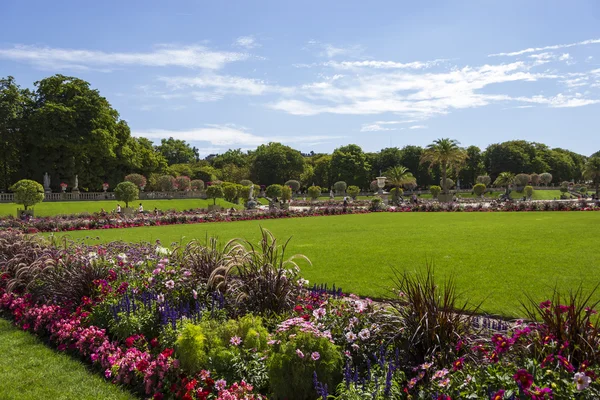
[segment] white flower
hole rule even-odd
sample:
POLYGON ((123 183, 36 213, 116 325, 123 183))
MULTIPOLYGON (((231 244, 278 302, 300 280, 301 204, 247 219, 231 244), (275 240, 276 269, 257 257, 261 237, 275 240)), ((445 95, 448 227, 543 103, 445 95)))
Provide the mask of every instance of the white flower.
POLYGON ((117 258, 124 263, 128 262, 127 261, 127 257, 126 254, 122 253, 121 253, 117 255, 117 258))
POLYGON ((169 256, 171 252, 169 249, 161 246, 157 246, 156 249, 156 254, 160 256, 169 256))
POLYGON ((165 287, 168 289, 173 289, 175 285, 175 282, 173 280, 169 280, 165 282, 165 287))
POLYGON ((355 335, 352 331, 348 331, 345 336, 348 342, 350 343, 354 342, 357 338, 356 333, 355 335))
POLYGON ((159 303, 163 303, 164 301, 164 296, 163 294, 159 294, 158 296, 157 294, 157 302, 159 303))
POLYGON ((367 328, 363 329, 358 333, 359 338, 364 341, 370 338, 370 332, 367 328))
POLYGON ((591 378, 583 373, 579 372, 577 373, 576 373, 574 377, 574 381, 577 386, 577 390, 581 391, 582 390, 583 390, 589 386, 591 382, 591 378))
POLYGON ((196 299, 197 299, 198 294, 196 290, 192 290, 193 298, 196 299))
POLYGON ((319 319, 325 316, 326 312, 327 311, 323 308, 319 308, 314 310, 313 311, 313 316, 317 319, 319 319))

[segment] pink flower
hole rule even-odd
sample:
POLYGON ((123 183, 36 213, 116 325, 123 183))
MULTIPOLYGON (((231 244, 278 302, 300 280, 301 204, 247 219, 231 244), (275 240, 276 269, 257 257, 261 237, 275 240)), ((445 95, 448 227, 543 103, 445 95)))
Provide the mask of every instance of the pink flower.
POLYGON ((577 390, 579 391, 583 390, 589 386, 591 382, 591 378, 584 373, 579 372, 574 375, 574 381, 577 386, 577 390))
POLYGON ((304 358, 304 354, 300 349, 296 349, 296 354, 297 354, 299 358, 303 359, 304 358))
POLYGON ((311 359, 315 361, 320 359, 320 354, 317 352, 313 352, 311 355, 311 359))
POLYGON ((165 282, 165 287, 168 289, 173 289, 175 285, 175 282, 173 280, 169 280, 165 282))
POLYGON ((523 390, 530 388, 533 383, 533 377, 527 370, 523 369, 519 369, 515 374, 513 377, 514 379, 519 385, 523 390))
POLYGON ((238 346, 242 343, 242 339, 241 338, 237 336, 232 336, 230 340, 230 344, 235 345, 233 346, 238 346))

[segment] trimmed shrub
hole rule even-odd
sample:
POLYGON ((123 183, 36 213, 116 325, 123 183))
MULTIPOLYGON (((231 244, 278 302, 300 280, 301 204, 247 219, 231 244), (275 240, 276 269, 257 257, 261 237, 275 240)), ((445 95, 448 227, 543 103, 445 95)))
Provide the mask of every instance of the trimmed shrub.
POLYGON ((177 189, 181 191, 185 191, 190 190, 190 185, 191 179, 187 176, 177 176, 175 179, 177 187, 177 189))
MULTIPOLYGON (((451 179, 450 178, 446 178, 446 190, 449 190, 455 186, 455 182, 451 179)), ((441 179, 440 182, 440 186, 443 187, 443 183, 441 179)))
POLYGON ((524 191, 525 195, 529 200, 532 197, 534 190, 533 186, 527 185, 529 186, 525 186, 524 191))
POLYGON ((533 186, 538 186, 540 182, 541 178, 539 174, 535 173, 531 173, 533 174, 530 174, 530 181, 533 186))
POLYGON ((125 202, 127 208, 129 206, 129 202, 136 201, 139 197, 139 189, 134 183, 130 182, 121 182, 116 186, 114 190, 115 194, 117 200, 125 202))
POLYGON ((278 184, 273 184, 269 186, 266 189, 265 193, 267 197, 273 198, 277 197, 281 197, 282 191, 282 186, 278 184))
POLYGON ((321 194, 321 187, 317 186, 310 186, 307 191, 312 200, 314 200, 318 199, 321 194))
POLYGON ((540 182, 547 186, 552 182, 553 176, 549 173, 545 172, 547 173, 542 173, 540 176, 540 182))
POLYGON ((247 201, 249 200, 250 190, 250 186, 244 186, 240 185, 238 188, 238 197, 242 199, 243 201, 247 201))
POLYGON ((229 182, 224 182, 221 186, 223 190, 223 197, 228 201, 234 203, 236 203, 239 196, 239 187, 241 187, 241 185, 229 182))
POLYGON ((252 186, 253 184, 253 182, 247 179, 244 179, 240 181, 239 184, 243 186, 252 186))
POLYGON ((44 189, 42 185, 36 181, 24 179, 17 182, 8 189, 14 192, 14 203, 23 205, 26 211, 29 207, 43 201, 45 197, 44 193, 44 189))
POLYGON ((125 175, 124 181, 132 182, 133 183, 139 188, 146 187, 147 183, 147 179, 143 175, 135 173, 134 173, 126 176, 125 175))
POLYGON ((360 188, 357 186, 352 185, 348 187, 346 191, 348 195, 349 195, 353 198, 351 199, 356 199, 356 198, 360 192, 360 188))
POLYGON ((372 192, 377 192, 379 188, 378 187, 377 180, 373 180, 373 182, 372 180, 369 187, 372 192))
POLYGON ((490 185, 491 183, 491 177, 487 175, 481 175, 476 178, 476 181, 477 183, 485 185, 486 187, 490 185))
POLYGON ((515 175, 513 183, 517 186, 517 190, 518 192, 522 192, 524 187, 527 186, 530 181, 530 175, 522 173, 515 175))
POLYGON ((289 186, 292 190, 294 192, 298 192, 300 189, 301 185, 299 181, 295 180, 287 180, 289 181, 285 182, 284 186, 289 186))
POLYGON ((285 201, 289 201, 292 197, 292 188, 290 188, 290 187, 286 185, 281 187, 281 199, 285 201))
POLYGON ((579 193, 584 194, 586 194, 588 190, 589 189, 585 186, 583 186, 579 189, 579 193))
POLYGON ((205 188, 204 181, 203 181, 199 179, 195 179, 190 182, 190 187, 192 191, 201 191, 205 188))
POLYGON ((398 199, 402 196, 404 192, 402 188, 394 188, 389 192, 393 195, 392 196, 394 199, 398 199))
POLYGON ((482 197, 486 190, 486 185, 482 183, 479 183, 475 185, 474 184, 473 191, 475 194, 477 196, 482 197))
POLYGON ((338 194, 343 194, 345 191, 347 187, 347 186, 346 182, 342 181, 337 181, 339 182, 334 183, 333 187, 335 192, 338 194))
POLYGON ((174 177, 170 175, 162 175, 157 179, 156 184, 156 188, 160 191, 166 192, 173 191, 175 190, 176 186, 176 182, 174 177))
POLYGON ((432 185, 431 187, 430 185, 430 191, 432 195, 433 198, 437 198, 438 196, 441 192, 441 187, 436 185, 432 185))
POLYGON ((213 205, 216 205, 216 199, 219 198, 223 198, 224 196, 223 189, 221 185, 210 185, 206 190, 207 197, 213 199, 214 201, 213 205))

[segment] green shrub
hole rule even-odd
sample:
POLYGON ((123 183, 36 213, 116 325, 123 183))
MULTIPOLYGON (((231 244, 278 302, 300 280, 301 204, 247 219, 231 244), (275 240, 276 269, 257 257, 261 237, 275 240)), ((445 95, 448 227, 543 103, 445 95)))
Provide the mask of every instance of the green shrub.
POLYGON ((337 181, 339 182, 335 182, 333 186, 335 192, 339 194, 340 194, 344 193, 347 187, 347 186, 346 182, 342 181, 337 181))
POLYGON ((213 205, 214 203, 216 206, 216 199, 219 198, 223 198, 224 194, 221 185, 211 185, 206 189, 206 193, 208 198, 212 198, 214 201, 213 205))
POLYGON ((282 186, 281 189, 281 199, 285 201, 287 201, 291 199, 292 197, 292 189, 288 186, 282 186))
POLYGON ((240 181, 239 184, 243 186, 247 186, 249 187, 253 185, 253 182, 247 179, 244 179, 240 181))
POLYGON ((190 374, 196 373, 206 366, 208 361, 208 356, 206 352, 206 339, 202 327, 191 323, 186 323, 183 328, 177 339, 176 344, 177 357, 181 364, 183 370, 190 374))
POLYGON ((536 173, 532 173, 531 175, 530 173, 530 181, 533 186, 538 186, 541 180, 541 176, 540 175, 536 173))
POLYGON ((430 191, 433 197, 433 198, 437 198, 438 196, 441 192, 441 187, 436 185, 432 185, 431 187, 430 185, 430 191))
POLYGON ((335 388, 341 380, 343 362, 340 350, 325 337, 317 337, 310 333, 298 332, 295 337, 287 340, 283 339, 282 343, 274 345, 268 363, 268 369, 272 395, 273 399, 301 400, 314 399, 318 397, 313 386, 313 377, 315 372, 320 383, 326 384, 330 388, 335 388), (312 354, 318 354, 318 359, 314 360, 312 354))
POLYGON ((14 202, 18 204, 22 204, 25 210, 27 210, 29 206, 32 206, 44 200, 44 190, 43 186, 39 183, 35 181, 31 180, 24 179, 17 182, 9 188, 14 194, 14 202))
POLYGON ((317 186, 310 186, 308 189, 308 193, 312 200, 316 200, 321 194, 321 187, 317 186))
POLYGON ((114 190, 115 194, 117 200, 125 202, 127 208, 129 206, 129 202, 136 201, 139 197, 139 189, 134 183, 130 182, 121 182, 116 186, 114 190))
POLYGON ((395 199, 399 199, 403 194, 404 192, 402 188, 394 188, 389 192, 391 193, 393 198, 395 199))
POLYGON ((381 199, 382 198, 376 197, 371 200, 370 208, 368 208, 372 211, 377 211, 382 209, 383 207, 383 203, 381 199))
POLYGON ((191 190, 196 191, 202 191, 204 188, 204 181, 203 181, 199 179, 194 179, 196 180, 192 180, 190 183, 191 190))
POLYGON ((473 191, 475 194, 476 195, 480 197, 485 193, 486 189, 486 185, 482 183, 479 183, 475 185, 474 184, 473 191))
POLYGON ((583 186, 579 189, 579 193, 584 194, 586 194, 588 190, 589 189, 585 186, 583 186))
POLYGON ((529 186, 525 186, 524 191, 526 197, 530 199, 532 197, 534 190, 532 186, 528 185, 529 186))
POLYGON ((243 186, 241 184, 239 188, 238 186, 238 197, 242 199, 244 202, 248 200, 249 200, 250 190, 250 186, 243 186))
POLYGON ((296 180, 289 180, 285 182, 284 186, 289 186, 293 192, 297 192, 300 188, 300 182, 296 180))
POLYGON ((484 184, 486 187, 490 185, 491 183, 491 177, 486 175, 481 175, 476 178, 476 182, 482 184, 484 184))
POLYGON ((522 192, 524 187, 527 186, 531 179, 531 178, 529 174, 519 173, 521 174, 517 174, 514 178, 514 183, 517 187, 517 192, 522 192))
POLYGON ((146 178, 142 175, 140 174, 135 173, 125 176, 124 181, 126 181, 134 183, 137 187, 141 188, 146 186, 147 182, 146 178))
POLYGON ((348 187, 346 191, 347 191, 348 195, 350 195, 353 199, 357 199, 356 198, 360 192, 360 188, 357 186, 352 185, 348 187))
POLYGON ((234 183, 228 182, 224 182, 221 186, 223 190, 223 197, 228 201, 234 203, 236 203, 239 196, 239 185, 234 183))
POLYGON ((180 191, 186 191, 190 189, 190 185, 191 179, 187 176, 177 176, 175 179, 176 184, 176 188, 180 191))
POLYGON ((156 181, 156 188, 160 191, 166 192, 175 190, 176 182, 174 177, 170 175, 163 175, 159 177, 158 177, 156 181))
POLYGON ((545 172, 547 173, 544 173, 540 174, 540 182, 546 185, 547 186, 552 182, 553 176, 549 173, 545 172))
POLYGON ((278 184, 273 184, 267 187, 265 192, 267 197, 271 198, 280 197, 281 197, 282 191, 282 186, 278 184))

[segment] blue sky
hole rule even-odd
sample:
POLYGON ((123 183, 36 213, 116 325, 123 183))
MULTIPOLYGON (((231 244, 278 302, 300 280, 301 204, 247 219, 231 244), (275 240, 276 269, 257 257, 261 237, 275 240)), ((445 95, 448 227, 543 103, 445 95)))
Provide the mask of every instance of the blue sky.
POLYGON ((366 151, 410 144, 423 146, 440 137, 456 138, 464 145, 482 146, 515 138, 536 141, 588 155, 600 149, 600 3, 596 1, 431 1, 425 2, 379 1, 226 1, 218 2, 182 1, 37 1, 3 0, 0 30, 0 76, 13 75, 23 87, 56 72, 86 79, 105 96, 129 124, 133 134, 157 141, 168 136, 184 139, 199 148, 202 156, 232 148, 251 149, 264 142, 280 141, 303 151, 328 152, 341 145, 355 142, 366 151))

